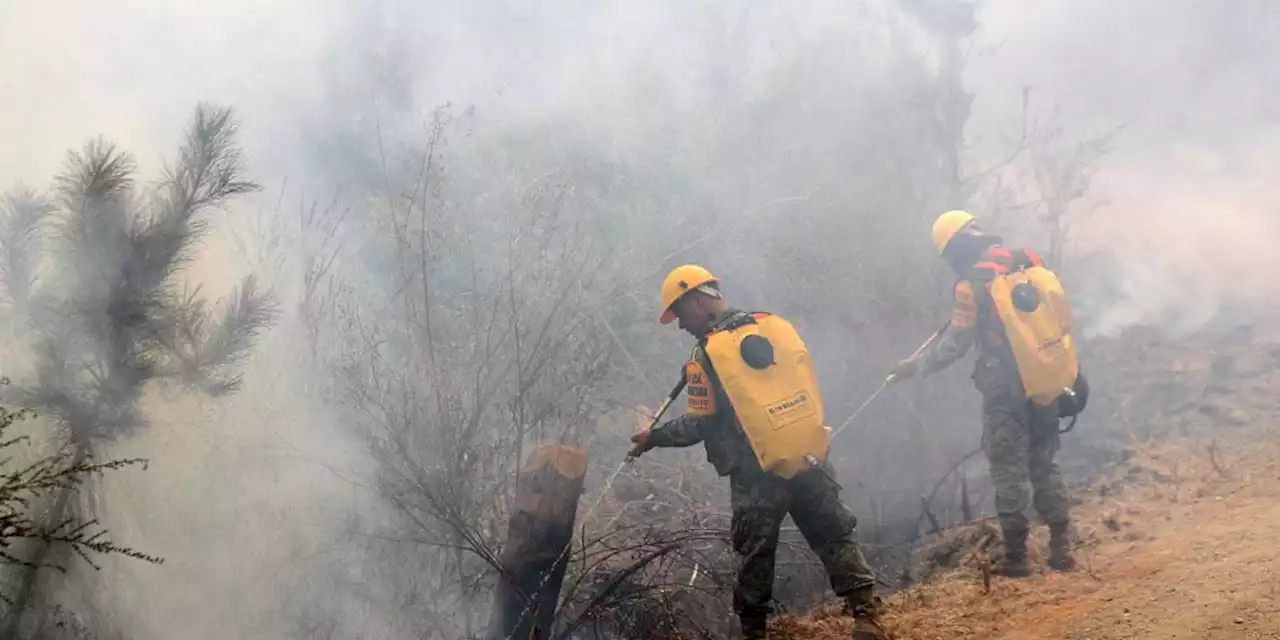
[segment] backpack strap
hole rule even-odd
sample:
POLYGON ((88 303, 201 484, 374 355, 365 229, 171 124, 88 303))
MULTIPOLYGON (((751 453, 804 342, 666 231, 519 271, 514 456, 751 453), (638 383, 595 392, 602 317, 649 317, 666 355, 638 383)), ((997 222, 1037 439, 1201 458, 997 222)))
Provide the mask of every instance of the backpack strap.
POLYGON ((1020 271, 1039 259, 1025 250, 1013 250, 997 245, 988 249, 961 279, 970 281, 978 302, 978 325, 984 334, 990 330, 994 315, 989 285, 996 277, 1020 271))
POLYGON ((984 285, 988 284, 994 277, 1009 273, 1021 271, 1029 267, 1043 267, 1044 263, 1037 254, 1029 249, 1012 250, 999 246, 995 246, 988 250, 977 263, 973 265, 966 279, 977 281, 984 285))
POLYGON ((763 312, 750 312, 736 311, 729 314, 711 326, 706 333, 704 337, 700 342, 705 343, 707 337, 717 332, 733 330, 743 326, 756 323, 758 319, 771 315, 763 312))
POLYGON ((1020 251, 1024 259, 1030 266, 1039 267, 1044 267, 1045 264, 1041 258, 1035 252, 1030 249, 1025 248, 1020 251))
POLYGON ((1026 249, 1013 250, 999 246, 993 246, 985 253, 979 261, 973 265, 973 269, 991 274, 991 276, 1004 274, 1021 270, 1029 266, 1044 266, 1037 255, 1026 249))
POLYGON ((710 358, 706 353, 706 345, 711 335, 718 332, 732 330, 750 324, 755 324, 758 318, 767 315, 761 312, 749 313, 740 311, 736 311, 727 315, 709 327, 703 336, 698 339, 693 349, 692 359, 701 354, 704 367, 709 373, 713 371, 710 358))

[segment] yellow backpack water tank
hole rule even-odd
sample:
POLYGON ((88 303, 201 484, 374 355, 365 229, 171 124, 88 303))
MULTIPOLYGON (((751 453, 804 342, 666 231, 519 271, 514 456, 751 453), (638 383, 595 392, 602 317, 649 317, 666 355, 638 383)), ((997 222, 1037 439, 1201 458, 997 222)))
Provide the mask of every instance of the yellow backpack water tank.
POLYGON ((706 339, 705 350, 732 406, 739 424, 764 471, 786 478, 790 478, 826 458, 829 448, 831 431, 824 423, 824 413, 818 381, 809 352, 793 326, 781 317, 764 313, 748 315, 748 320, 711 333, 706 339))
POLYGON ((1035 403, 1042 406, 1052 405, 1075 383, 1080 371, 1072 334, 1073 318, 1064 289, 1056 275, 1044 266, 1035 254, 1024 250, 1027 259, 1024 265, 1011 268, 1006 265, 986 263, 993 273, 986 286, 995 310, 1001 321, 1027 395, 1035 403))

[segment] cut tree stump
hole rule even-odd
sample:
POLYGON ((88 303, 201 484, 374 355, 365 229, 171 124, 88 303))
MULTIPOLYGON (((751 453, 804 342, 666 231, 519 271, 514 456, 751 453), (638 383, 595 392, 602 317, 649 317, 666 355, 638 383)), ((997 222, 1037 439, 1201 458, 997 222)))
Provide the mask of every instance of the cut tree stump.
POLYGON ((549 638, 569 557, 565 550, 572 540, 579 498, 582 494, 587 464, 586 451, 557 443, 539 446, 525 461, 519 472, 519 484, 513 501, 506 543, 500 558, 503 569, 495 594, 490 629, 492 639, 529 640, 533 638, 549 638))

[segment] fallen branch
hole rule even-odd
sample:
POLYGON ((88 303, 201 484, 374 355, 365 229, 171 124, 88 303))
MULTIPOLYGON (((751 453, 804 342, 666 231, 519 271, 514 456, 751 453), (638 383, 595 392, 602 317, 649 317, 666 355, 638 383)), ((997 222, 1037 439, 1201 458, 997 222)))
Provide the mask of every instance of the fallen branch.
POLYGON ((930 505, 928 500, 925 496, 921 496, 920 499, 924 514, 930 522, 931 529, 930 533, 935 536, 941 532, 941 527, 936 517, 930 509, 930 505))
POLYGON ((991 572, 989 555, 986 550, 994 538, 994 534, 988 532, 972 549, 969 554, 969 562, 977 564, 981 570, 983 579, 984 594, 989 594, 991 586, 991 572))
POLYGON ((980 447, 965 455, 950 468, 934 485, 927 499, 927 504, 931 504, 937 492, 949 477, 963 465, 963 464, 976 455, 982 452, 982 448, 980 447))
POLYGON ((602 603, 612 596, 615 591, 626 581, 653 561, 670 553, 680 546, 672 543, 649 554, 620 573, 590 601, 586 604, 581 613, 568 623, 562 631, 555 636, 556 640, 568 640, 572 635, 602 603))
MULTIPOLYGON (((911 556, 916 544, 920 538, 920 532, 923 521, 929 513, 929 507, 938 491, 948 478, 966 462, 983 450, 981 446, 961 457, 934 485, 927 498, 924 499, 924 510, 917 519, 913 537, 907 543, 907 552, 904 558, 908 566, 904 566, 903 575, 909 575, 909 565, 911 561, 911 556)), ((935 530, 942 530, 934 523, 935 530)))
POLYGON ((1214 469, 1220 476, 1225 477, 1226 475, 1226 471, 1220 463, 1217 457, 1218 448, 1216 443, 1216 439, 1212 439, 1207 448, 1211 464, 1214 469))

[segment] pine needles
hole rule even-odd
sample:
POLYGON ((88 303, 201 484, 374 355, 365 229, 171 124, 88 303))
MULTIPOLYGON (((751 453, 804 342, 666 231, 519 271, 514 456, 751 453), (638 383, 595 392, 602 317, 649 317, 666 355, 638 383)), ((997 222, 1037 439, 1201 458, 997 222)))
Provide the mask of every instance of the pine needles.
POLYGON ((147 382, 168 379, 217 397, 236 391, 243 382, 232 368, 251 347, 258 334, 274 322, 277 309, 271 294, 261 291, 252 276, 246 278, 221 312, 195 292, 182 290, 176 275, 192 260, 194 246, 210 227, 212 215, 235 197, 258 190, 258 185, 244 178, 242 154, 234 139, 238 124, 225 106, 199 104, 177 156, 154 191, 138 193, 135 160, 108 140, 97 138, 69 154, 62 173, 54 179, 53 198, 47 199, 30 190, 18 190, 5 198, 0 226, 0 269, 12 306, 28 315, 38 358, 38 378, 25 386, 23 398, 49 410, 75 433, 111 441, 142 425, 141 416, 132 408, 147 382), (38 241, 42 232, 59 242, 44 246, 38 241), (41 279, 36 268, 44 260, 48 277, 41 279))
POLYGON ((144 388, 151 382, 171 382, 218 397, 237 391, 243 382, 233 368, 276 317, 275 301, 248 276, 223 310, 183 286, 177 276, 193 259, 195 246, 212 223, 213 215, 234 198, 259 188, 244 177, 244 164, 235 136, 238 127, 229 108, 199 104, 176 158, 154 189, 140 191, 133 157, 101 137, 70 153, 48 197, 28 189, 17 189, 0 201, 0 273, 12 312, 16 337, 31 346, 35 373, 8 398, 44 411, 61 430, 68 455, 56 455, 5 475, 0 482, 0 561, 25 566, 28 572, 4 629, 14 630, 34 594, 35 575, 54 544, 67 545, 92 565, 88 552, 121 554, 150 562, 160 560, 114 544, 92 530, 96 521, 80 522, 65 515, 76 511, 67 498, 86 475, 141 462, 136 459, 99 464, 92 461, 96 443, 113 442, 147 424, 139 404, 144 388), (41 523, 29 518, 31 501, 50 492, 58 494, 53 512, 41 523), (8 538, 34 538, 40 542, 32 560, 21 560, 10 552, 8 538))

